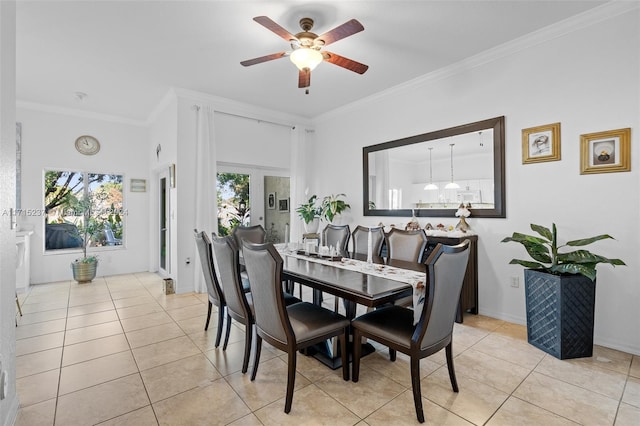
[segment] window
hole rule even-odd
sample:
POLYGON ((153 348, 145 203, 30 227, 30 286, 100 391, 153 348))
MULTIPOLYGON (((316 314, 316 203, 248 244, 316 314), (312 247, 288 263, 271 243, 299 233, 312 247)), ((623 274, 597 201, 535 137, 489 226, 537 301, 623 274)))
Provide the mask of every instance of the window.
POLYGON ((121 246, 124 235, 124 226, 123 217, 127 214, 123 207, 123 176, 115 174, 104 174, 76 171, 46 170, 44 182, 45 250, 56 250, 82 247, 84 231, 87 230, 86 238, 88 247, 121 246))
POLYGON ((228 172, 230 173, 218 173, 216 185, 217 189, 218 221, 218 232, 220 236, 230 235, 233 229, 239 225, 250 226, 250 174, 228 172))

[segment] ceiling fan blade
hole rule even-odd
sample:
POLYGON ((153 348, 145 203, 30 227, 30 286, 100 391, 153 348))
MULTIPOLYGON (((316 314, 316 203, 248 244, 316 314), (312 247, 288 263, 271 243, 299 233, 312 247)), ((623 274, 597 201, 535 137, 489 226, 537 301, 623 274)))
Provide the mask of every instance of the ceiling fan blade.
POLYGON ((311 71, 307 68, 303 69, 305 70, 300 70, 299 73, 299 83, 298 87, 301 88, 309 87, 310 85, 310 79, 311 71))
POLYGON ((331 52, 324 51, 323 54, 324 60, 331 63, 360 74, 363 74, 368 70, 369 66, 358 62, 341 56, 331 52))
POLYGON ((268 55, 247 60, 240 62, 242 66, 249 66, 269 61, 281 58, 285 56, 286 56, 287 52, 279 52, 272 54, 268 55))
POLYGON ((275 22, 266 16, 258 16, 253 18, 253 20, 262 25, 266 28, 270 30, 288 42, 292 40, 297 40, 297 38, 285 29, 275 22))
POLYGON ((351 19, 351 20, 321 35, 316 38, 316 40, 322 40, 325 46, 335 42, 349 36, 364 30, 364 28, 360 22, 355 19, 351 19))

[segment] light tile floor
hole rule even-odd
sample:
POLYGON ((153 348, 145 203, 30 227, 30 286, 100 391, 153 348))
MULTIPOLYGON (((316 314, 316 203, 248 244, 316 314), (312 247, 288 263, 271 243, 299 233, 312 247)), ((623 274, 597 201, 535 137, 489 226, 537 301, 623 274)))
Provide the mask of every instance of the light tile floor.
MULTIPOLYGON (((281 425, 286 424, 385 425, 416 424, 407 358, 400 353, 395 363, 389 362, 386 349, 377 345, 377 352, 364 358, 359 383, 342 381, 340 370, 332 371, 312 358, 298 354, 296 385, 291 414, 283 413, 286 382, 286 355, 265 344, 260 367, 255 383, 240 372, 244 341, 244 327, 233 325, 228 349, 214 348, 216 320, 213 314, 208 332, 203 330, 207 307, 206 294, 163 295, 162 280, 152 272, 99 278, 83 286, 70 281, 32 286, 30 293, 20 295, 24 315, 17 320, 17 380, 20 408, 16 425, 230 425, 281 425)), ((463 324, 454 325, 454 353, 460 393, 451 391, 443 352, 421 361, 422 389, 427 423, 435 425, 640 425, 640 357, 596 345, 593 358, 560 361, 527 344, 525 327, 482 316, 466 315, 463 324)), ((330 296, 324 302, 332 306, 330 296)))

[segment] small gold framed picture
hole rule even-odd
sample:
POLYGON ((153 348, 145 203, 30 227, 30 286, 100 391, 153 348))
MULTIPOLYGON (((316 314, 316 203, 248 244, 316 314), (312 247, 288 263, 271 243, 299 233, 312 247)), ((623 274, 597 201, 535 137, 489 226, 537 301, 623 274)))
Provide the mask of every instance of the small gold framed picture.
POLYGON ((581 174, 603 173, 616 172, 623 172, 631 170, 630 150, 630 128, 619 129, 581 135, 580 149, 581 167, 581 174))
POLYGON ((538 162, 557 161, 561 159, 560 123, 555 123, 524 129, 522 131, 522 152, 523 164, 538 163, 538 162))

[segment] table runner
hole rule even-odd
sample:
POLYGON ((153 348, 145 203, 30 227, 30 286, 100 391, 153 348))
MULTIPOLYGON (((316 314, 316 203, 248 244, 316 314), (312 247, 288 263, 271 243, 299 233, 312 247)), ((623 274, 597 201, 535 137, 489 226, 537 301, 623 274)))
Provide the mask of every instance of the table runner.
POLYGON ((425 273, 400 268, 387 265, 377 264, 370 264, 367 262, 343 257, 340 261, 334 261, 314 256, 310 256, 298 254, 296 249, 289 247, 284 244, 275 244, 274 246, 282 256, 288 256, 312 262, 358 272, 409 284, 413 287, 413 297, 414 325, 418 322, 424 305, 425 295, 425 287, 424 282, 426 277, 425 273))

